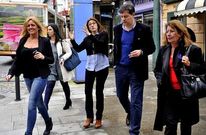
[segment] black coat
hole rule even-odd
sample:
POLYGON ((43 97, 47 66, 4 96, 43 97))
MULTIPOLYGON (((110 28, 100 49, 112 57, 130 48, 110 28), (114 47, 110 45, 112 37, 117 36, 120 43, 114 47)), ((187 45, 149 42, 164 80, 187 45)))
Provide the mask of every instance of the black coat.
POLYGON ((81 52, 82 50, 86 49, 87 55, 98 54, 96 53, 106 54, 104 55, 108 56, 108 33, 106 32, 102 32, 94 36, 92 35, 86 36, 82 42, 78 45, 75 40, 71 40, 71 42, 73 46, 73 47, 77 52, 81 52))
MULTIPOLYGON (((152 35, 152 32, 151 32, 149 27, 139 23, 136 23, 136 25, 134 28, 134 37, 132 47, 132 51, 135 50, 140 49, 143 51, 143 55, 142 55, 139 57, 131 58, 131 62, 132 66, 141 79, 146 80, 148 79, 148 55, 152 54, 155 50, 155 46, 152 35)), ((121 42, 122 33, 123 31, 122 24, 120 24, 114 27, 114 65, 117 65, 119 62, 121 58, 121 51, 122 53, 121 42)))
MULTIPOLYGON (((50 73, 49 64, 52 64, 54 61, 53 55, 51 47, 50 40, 48 38, 39 36, 38 40, 39 48, 38 46, 38 51, 41 52, 44 56, 45 57, 44 60, 39 60, 38 63, 38 69, 35 69, 39 71, 40 76, 42 76, 47 77, 50 73)), ((16 57, 10 69, 8 74, 18 76, 22 73, 24 73, 23 68, 22 69, 23 64, 25 64, 21 55, 21 50, 23 49, 24 45, 27 40, 28 37, 24 37, 20 39, 19 45, 16 51, 16 57)))
MULTIPOLYGON (((171 49, 171 48, 172 47, 169 45, 162 47, 159 52, 156 63, 156 66, 154 70, 155 76, 157 80, 158 91, 157 108, 156 116, 154 126, 154 130, 158 130, 162 131, 164 124, 165 126, 165 121, 164 116, 167 117, 167 114, 165 114, 164 109, 166 107, 165 104, 168 98, 168 95, 171 93, 172 87, 170 83, 169 76, 169 61, 171 49)), ((185 103, 182 107, 183 112, 181 112, 191 125, 196 124, 199 120, 199 104, 198 99, 190 99, 192 100, 188 100, 182 101, 185 103)), ((173 60, 173 64, 175 72, 180 83, 181 83, 180 79, 181 75, 181 69, 183 65, 181 61, 182 56, 185 54, 185 48, 181 47, 177 47, 174 52, 173 60)), ((194 45, 193 44, 190 50, 189 56, 188 56, 191 63, 190 67, 187 68, 193 73, 197 73, 196 72, 195 66, 194 68, 195 63, 202 63, 202 56, 201 49, 198 47, 194 45)))

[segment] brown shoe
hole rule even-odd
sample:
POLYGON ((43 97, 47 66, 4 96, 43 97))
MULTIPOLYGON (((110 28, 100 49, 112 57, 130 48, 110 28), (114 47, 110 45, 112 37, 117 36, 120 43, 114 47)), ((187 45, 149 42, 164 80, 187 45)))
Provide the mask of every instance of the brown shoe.
POLYGON ((86 118, 88 119, 84 120, 83 125, 84 128, 89 128, 91 122, 92 123, 93 123, 93 119, 91 118, 86 118))
POLYGON ((100 128, 102 125, 102 120, 96 120, 95 127, 96 128, 100 128))

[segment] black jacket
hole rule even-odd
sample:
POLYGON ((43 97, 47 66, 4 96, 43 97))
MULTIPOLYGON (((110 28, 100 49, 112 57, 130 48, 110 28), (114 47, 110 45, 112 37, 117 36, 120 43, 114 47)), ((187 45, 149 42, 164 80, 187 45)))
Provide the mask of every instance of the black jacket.
POLYGON ((84 38, 84 40, 78 45, 75 40, 71 40, 71 42, 73 46, 73 47, 77 52, 81 52, 82 50, 86 49, 87 55, 90 55, 99 53, 106 54, 104 55, 108 56, 108 36, 107 32, 102 32, 94 36, 92 35, 90 35, 84 38))
MULTIPOLYGON (((38 63, 38 69, 35 69, 39 71, 40 76, 46 77, 47 76, 50 74, 49 64, 53 63, 54 61, 53 55, 51 47, 50 40, 48 38, 39 36, 38 40, 39 44, 38 51, 40 51, 45 57, 45 59, 43 60, 39 60, 38 63)), ((24 45, 27 40, 28 37, 24 37, 20 39, 19 45, 16 51, 16 57, 10 69, 8 74, 18 76, 22 73, 24 73, 22 66, 24 64, 25 64, 23 60, 22 61, 21 50, 23 49, 24 45)))
MULTIPOLYGON (((142 55, 139 57, 135 58, 131 58, 131 62, 132 66, 141 79, 146 80, 148 79, 148 55, 152 54, 155 50, 155 45, 152 36, 152 32, 151 34, 150 28, 142 24, 138 23, 136 23, 136 25, 134 29, 134 37, 132 47, 132 51, 135 50, 140 49, 143 51, 143 55, 142 55)), ((120 47, 122 46, 121 43, 122 32, 123 32, 122 24, 120 24, 114 27, 114 65, 115 65, 119 64, 121 57, 122 48, 120 47)))
MULTIPOLYGON (((169 94, 171 93, 172 87, 170 83, 169 68, 169 61, 171 49, 171 45, 166 45, 160 49, 156 62, 156 65, 154 70, 155 76, 157 80, 158 91, 157 98, 157 109, 155 121, 154 126, 154 130, 158 130, 162 131, 164 124, 165 126, 165 121, 164 116, 168 117, 167 116, 164 111, 165 103, 168 98, 169 94)), ((184 103, 186 103, 182 107, 183 112, 180 113, 186 114, 183 116, 186 117, 188 121, 191 125, 196 124, 199 120, 199 104, 198 99, 193 99, 191 100, 185 100, 184 103)), ((191 63, 190 67, 187 67, 189 71, 196 74, 197 69, 193 66, 198 63, 202 63, 202 56, 201 49, 198 47, 194 45, 193 44, 190 50, 189 56, 188 56, 191 63)), ((185 53, 186 48, 179 47, 175 49, 173 59, 173 64, 175 72, 180 83, 181 83, 180 76, 181 78, 181 69, 183 65, 181 61, 181 57, 186 54, 185 53)))

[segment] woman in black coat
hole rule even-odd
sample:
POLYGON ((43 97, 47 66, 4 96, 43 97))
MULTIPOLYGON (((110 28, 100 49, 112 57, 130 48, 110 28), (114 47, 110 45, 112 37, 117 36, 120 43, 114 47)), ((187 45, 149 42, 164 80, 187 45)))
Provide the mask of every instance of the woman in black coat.
POLYGON ((193 45, 188 32, 186 28, 180 21, 176 20, 171 20, 166 26, 166 31, 165 36, 163 40, 163 45, 160 50, 157 58, 156 65, 154 70, 155 76, 157 80, 158 89, 158 93, 157 110, 154 127, 154 130, 158 130, 162 131, 165 124, 166 126, 164 134, 167 135, 177 135, 177 126, 178 122, 182 122, 180 127, 181 131, 181 135, 191 135, 192 129, 192 125, 199 122, 199 104, 198 99, 188 99, 186 100, 181 98, 180 92, 182 88, 181 79, 180 81, 182 67, 185 65, 187 69, 194 73, 196 73, 195 67, 192 65, 202 63, 202 56, 201 49, 195 45, 193 45), (188 57, 184 56, 187 48, 192 44, 189 55, 188 57))
POLYGON ((27 120, 27 128, 25 134, 26 135, 32 135, 33 130, 36 122, 37 116, 37 109, 42 116, 45 122, 46 126, 46 128, 43 134, 44 135, 49 135, 53 127, 53 123, 43 102, 42 94, 43 94, 46 84, 48 75, 50 74, 49 65, 49 64, 53 63, 54 60, 52 52, 51 45, 49 39, 45 37, 44 32, 44 28, 43 26, 37 17, 31 16, 26 19, 23 26, 21 34, 21 38, 19 42, 19 45, 16 51, 16 57, 12 65, 6 78, 7 81, 10 81, 13 76, 18 76, 22 73, 26 85, 29 92, 28 109, 27 120))
POLYGON ((100 128, 102 125, 102 121, 104 106, 104 93, 103 93, 105 81, 106 81, 109 71, 108 66, 109 68, 108 51, 108 34, 98 20, 94 18, 90 18, 87 22, 85 27, 84 28, 84 33, 87 35, 79 45, 76 42, 72 33, 69 33, 69 36, 74 49, 78 52, 80 52, 84 50, 86 50, 87 54, 87 61, 86 65, 85 82, 85 107, 87 118, 84 120, 83 125, 84 128, 89 128, 91 123, 93 123, 94 116, 93 105, 93 95, 92 97, 93 90, 93 86, 95 79, 96 81, 96 117, 95 128, 100 128))

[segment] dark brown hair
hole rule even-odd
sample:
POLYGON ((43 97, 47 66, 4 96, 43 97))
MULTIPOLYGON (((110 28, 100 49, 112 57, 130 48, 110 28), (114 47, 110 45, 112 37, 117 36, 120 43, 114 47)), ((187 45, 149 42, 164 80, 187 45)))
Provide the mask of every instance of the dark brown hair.
POLYGON ((89 22, 89 21, 93 20, 94 21, 97 23, 98 31, 100 33, 106 31, 105 29, 97 19, 93 17, 92 17, 88 19, 86 24, 87 28, 89 31, 90 33, 91 31, 89 29, 89 24, 88 26, 89 22))

